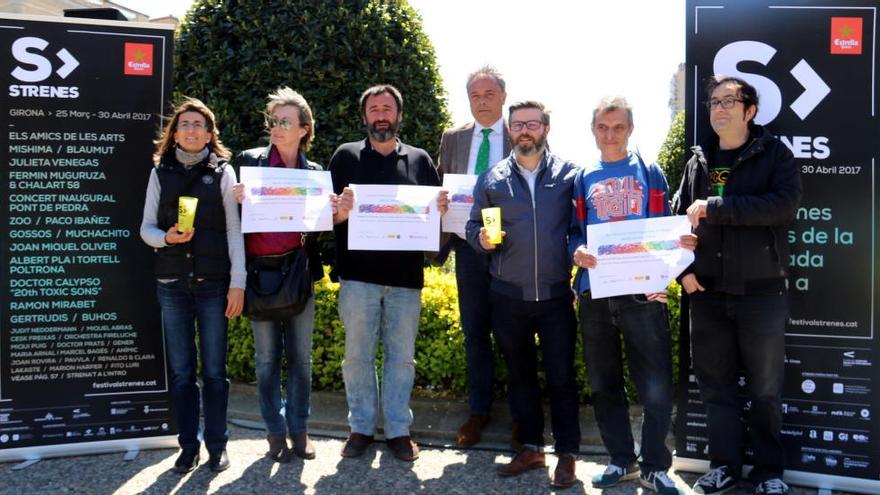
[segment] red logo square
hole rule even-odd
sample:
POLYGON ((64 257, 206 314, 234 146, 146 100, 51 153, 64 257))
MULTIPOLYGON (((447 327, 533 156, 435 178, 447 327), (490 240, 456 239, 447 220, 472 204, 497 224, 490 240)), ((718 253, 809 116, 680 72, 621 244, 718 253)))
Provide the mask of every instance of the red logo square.
POLYGON ((125 43, 124 68, 124 74, 128 75, 153 76, 153 45, 141 43, 125 43))
POLYGON ((831 17, 830 50, 830 54, 858 55, 862 54, 862 31, 863 21, 861 17, 831 17))

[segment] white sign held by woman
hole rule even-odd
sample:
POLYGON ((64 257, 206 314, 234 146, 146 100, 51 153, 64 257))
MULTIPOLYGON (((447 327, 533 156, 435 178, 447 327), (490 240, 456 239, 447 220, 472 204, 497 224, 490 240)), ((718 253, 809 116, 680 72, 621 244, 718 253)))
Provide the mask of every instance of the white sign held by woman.
POLYGON ((330 172, 276 167, 240 167, 241 181, 244 185, 245 196, 242 205, 242 233, 263 232, 308 232, 332 230, 332 210, 329 198, 333 191, 330 172))

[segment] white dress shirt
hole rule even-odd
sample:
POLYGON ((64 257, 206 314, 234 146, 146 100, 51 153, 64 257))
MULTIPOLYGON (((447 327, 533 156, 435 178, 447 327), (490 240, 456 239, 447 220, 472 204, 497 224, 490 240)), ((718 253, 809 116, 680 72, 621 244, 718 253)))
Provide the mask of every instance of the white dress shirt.
MULTIPOLYGON (((504 127, 503 118, 500 118, 489 128, 493 131, 489 134, 489 157, 487 169, 505 158, 503 155, 503 131, 504 127)), ((485 127, 475 121, 474 128, 468 162, 467 173, 473 175, 475 172, 477 156, 483 139, 482 131, 485 127)))

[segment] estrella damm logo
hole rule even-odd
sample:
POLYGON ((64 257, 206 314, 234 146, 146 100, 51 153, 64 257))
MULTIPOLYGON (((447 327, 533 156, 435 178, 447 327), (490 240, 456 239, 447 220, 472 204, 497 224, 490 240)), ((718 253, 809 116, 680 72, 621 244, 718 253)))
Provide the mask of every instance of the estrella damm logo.
POLYGON ((124 75, 153 76, 153 45, 146 43, 130 43, 126 42, 124 52, 124 75))
POLYGON ((858 55, 862 54, 862 32, 863 21, 861 17, 831 17, 830 50, 830 54, 858 55))

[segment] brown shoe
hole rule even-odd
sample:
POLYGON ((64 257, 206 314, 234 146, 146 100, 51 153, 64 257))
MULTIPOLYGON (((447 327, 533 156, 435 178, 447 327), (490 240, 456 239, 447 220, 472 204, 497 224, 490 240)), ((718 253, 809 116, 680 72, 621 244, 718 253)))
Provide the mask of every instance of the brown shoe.
POLYGON ((553 473, 550 477, 550 483, 552 487, 564 489, 571 487, 577 480, 575 472, 575 456, 571 454, 560 454, 559 456, 557 465, 553 473))
POLYGON ((401 436, 399 437, 391 438, 386 440, 386 444, 393 453, 395 457, 403 461, 411 462, 419 458, 419 449, 409 436, 401 436))
POLYGON ((267 436, 267 440, 269 445, 269 449, 266 454, 266 457, 268 457, 274 461, 280 463, 285 463, 290 461, 290 452, 287 443, 286 437, 282 435, 281 436, 269 434, 267 436))
POLYGON ((291 434, 291 439, 293 446, 293 451, 295 455, 303 459, 314 459, 316 455, 314 447, 309 438, 307 432, 299 432, 291 434))
POLYGON ((471 447, 480 441, 482 431, 489 422, 489 415, 470 415, 467 421, 458 430, 456 442, 458 447, 463 448, 467 448, 471 447))
POLYGON ((545 454, 529 448, 524 448, 518 453, 510 463, 498 467, 497 471, 500 476, 505 477, 518 475, 529 470, 546 467, 545 458, 545 454))
POLYGON ((513 419, 511 429, 511 439, 510 444, 513 451, 518 453, 522 451, 524 447, 523 443, 520 440, 520 430, 518 422, 513 419))
POLYGON ((358 457, 364 454, 370 444, 374 441, 374 437, 371 435, 369 436, 359 433, 352 432, 343 447, 341 454, 344 457, 358 457))

